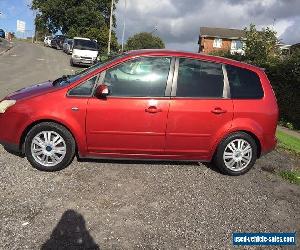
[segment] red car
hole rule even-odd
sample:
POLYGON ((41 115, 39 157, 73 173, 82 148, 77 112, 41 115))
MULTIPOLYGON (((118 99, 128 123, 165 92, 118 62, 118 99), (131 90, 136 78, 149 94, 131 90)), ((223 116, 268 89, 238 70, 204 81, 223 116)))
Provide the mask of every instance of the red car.
POLYGON ((10 151, 16 151, 25 155, 34 168, 46 171, 55 171, 67 167, 76 155, 81 158, 185 160, 209 162, 213 161, 221 172, 231 175, 239 175, 248 171, 254 164, 257 158, 274 149, 276 142, 275 134, 278 116, 278 109, 275 97, 269 81, 263 70, 253 66, 228 59, 200 54, 162 50, 142 50, 129 52, 103 63, 99 63, 76 75, 62 77, 58 79, 22 89, 6 97, 0 104, 0 143, 10 151))

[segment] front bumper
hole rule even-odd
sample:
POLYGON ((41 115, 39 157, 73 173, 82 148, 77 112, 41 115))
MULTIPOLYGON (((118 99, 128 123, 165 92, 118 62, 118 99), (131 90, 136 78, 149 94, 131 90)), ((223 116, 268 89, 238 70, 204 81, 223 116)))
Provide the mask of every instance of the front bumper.
POLYGON ((80 65, 92 65, 97 62, 96 61, 96 60, 81 58, 72 58, 73 64, 80 65))

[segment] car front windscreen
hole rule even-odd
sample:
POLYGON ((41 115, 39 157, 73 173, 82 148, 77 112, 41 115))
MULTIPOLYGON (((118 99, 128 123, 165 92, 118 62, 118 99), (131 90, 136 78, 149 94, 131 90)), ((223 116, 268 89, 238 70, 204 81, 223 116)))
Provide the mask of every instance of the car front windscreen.
POLYGON ((75 38, 73 47, 74 49, 85 50, 89 50, 98 51, 98 46, 96 42, 90 40, 76 39, 75 38))
POLYGON ((74 75, 64 76, 54 81, 58 81, 58 86, 63 86, 71 84, 87 75, 95 70, 105 66, 125 56, 123 55, 125 54, 119 54, 121 55, 117 55, 109 57, 107 60, 99 62, 92 66, 82 71, 81 71, 74 75))

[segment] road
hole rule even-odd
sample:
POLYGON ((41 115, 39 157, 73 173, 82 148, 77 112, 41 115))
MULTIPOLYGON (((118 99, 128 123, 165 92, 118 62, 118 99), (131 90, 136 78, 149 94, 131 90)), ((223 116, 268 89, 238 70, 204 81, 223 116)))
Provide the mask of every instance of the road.
MULTIPOLYGON (((0 235, 1 249, 67 249, 72 246, 76 249, 133 249, 232 249, 231 232, 289 232, 300 231, 300 186, 289 184, 272 172, 299 167, 300 160, 294 156, 284 152, 279 149, 259 159, 253 170, 245 175, 237 177, 224 176, 213 168, 197 163, 114 161, 74 161, 71 166, 62 171, 54 173, 41 172, 32 168, 26 160, 8 153, 0 146, 0 235)), ((69 57, 60 51, 24 43, 17 43, 16 47, 7 54, 0 56, 0 92, 2 96, 13 90, 44 80, 52 79, 60 75, 72 72, 68 62, 69 57)))
POLYGON ((71 74, 74 72, 69 63, 70 57, 63 52, 26 42, 15 42, 15 47, 0 57, 0 87, 1 85, 0 100, 9 93, 26 86, 51 79, 55 79, 63 74, 71 74))

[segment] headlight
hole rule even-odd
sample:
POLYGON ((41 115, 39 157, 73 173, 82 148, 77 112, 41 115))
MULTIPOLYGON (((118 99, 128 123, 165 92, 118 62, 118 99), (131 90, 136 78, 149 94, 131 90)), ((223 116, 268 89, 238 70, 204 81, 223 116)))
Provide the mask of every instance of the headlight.
POLYGON ((76 58, 80 58, 80 56, 76 55, 72 55, 72 57, 76 58))
POLYGON ((5 113, 5 112, 9 107, 13 106, 16 102, 15 100, 2 100, 4 101, 0 102, 0 113, 5 113))

